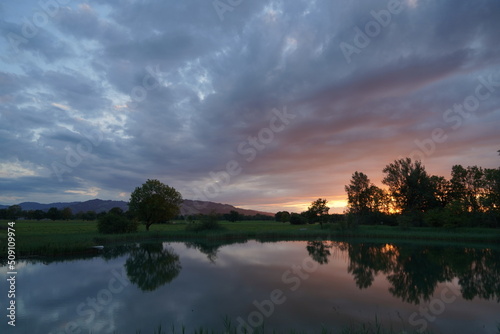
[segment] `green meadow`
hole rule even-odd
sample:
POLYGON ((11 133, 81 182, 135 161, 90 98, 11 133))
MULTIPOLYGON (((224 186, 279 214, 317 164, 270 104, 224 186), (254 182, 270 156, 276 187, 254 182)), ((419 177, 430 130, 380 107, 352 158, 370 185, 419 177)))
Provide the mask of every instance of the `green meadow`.
MULTIPOLYGON (((369 226, 363 225, 354 230, 342 230, 338 224, 327 224, 321 228, 319 224, 305 225, 295 225, 270 221, 262 221, 220 222, 221 229, 204 231, 187 231, 185 221, 177 221, 172 224, 153 225, 148 232, 142 224, 137 233, 107 235, 98 233, 96 221, 40 221, 20 220, 15 224, 16 252, 17 257, 42 256, 61 256, 80 253, 91 252, 93 246, 103 246, 127 242, 134 242, 151 240, 174 241, 182 241, 196 239, 204 239, 214 241, 244 241, 249 239, 264 240, 308 240, 312 238, 331 239, 338 240, 349 239, 409 242, 455 243, 486 246, 500 244, 500 230, 484 228, 456 228, 450 229, 426 227, 422 228, 414 227, 407 229, 390 226, 369 226)), ((7 254, 7 221, 0 221, 0 245, 2 254, 7 254)))

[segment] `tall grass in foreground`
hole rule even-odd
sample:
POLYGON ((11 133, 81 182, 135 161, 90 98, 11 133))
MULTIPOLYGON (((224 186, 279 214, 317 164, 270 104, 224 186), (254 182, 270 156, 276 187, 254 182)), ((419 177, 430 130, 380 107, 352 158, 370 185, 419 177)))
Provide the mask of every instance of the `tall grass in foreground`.
MULTIPOLYGON (((164 331, 161 325, 156 329, 154 330, 152 334, 417 334, 422 332, 402 330, 398 331, 391 329, 384 329, 376 317, 374 325, 369 323, 356 326, 352 326, 336 331, 323 327, 319 330, 315 331, 304 331, 290 330, 286 331, 266 330, 264 326, 256 328, 251 331, 244 329, 239 330, 232 325, 231 321, 226 318, 224 320, 224 331, 219 331, 202 327, 195 329, 189 333, 183 325, 178 331, 174 326, 168 330, 164 331)), ((134 334, 147 334, 138 330, 134 334)), ((430 334, 432 333, 426 330, 425 334, 430 334)), ((121 333, 115 332, 115 334, 123 334, 121 333)), ((500 331, 500 324, 499 326, 499 333, 500 331)))

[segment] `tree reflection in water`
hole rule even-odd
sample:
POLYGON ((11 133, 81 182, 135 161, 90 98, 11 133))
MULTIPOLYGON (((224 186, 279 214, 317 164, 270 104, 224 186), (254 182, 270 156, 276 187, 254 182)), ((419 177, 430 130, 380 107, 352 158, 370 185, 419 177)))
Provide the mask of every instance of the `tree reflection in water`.
POLYGON ((328 257, 331 255, 330 250, 332 247, 332 245, 327 244, 327 241, 316 240, 314 241, 309 241, 306 248, 309 254, 312 258, 312 259, 320 264, 327 264, 328 262, 328 257))
POLYGON ((313 241, 307 243, 306 247, 309 254, 314 260, 321 264, 327 264, 331 247, 346 251, 349 257, 348 272, 353 275, 354 280, 359 289, 369 288, 373 283, 375 276, 380 273, 384 274, 391 285, 389 291, 395 296, 408 303, 418 304, 423 301, 429 301, 437 287, 439 283, 446 283, 457 277, 463 298, 469 300, 478 297, 484 299, 495 299, 500 303, 500 254, 499 250, 451 247, 413 245, 409 244, 400 245, 386 244, 337 242, 327 246, 325 241, 313 241))
POLYGON ((132 283, 137 285, 143 291, 152 291, 165 284, 171 282, 174 278, 178 276, 182 268, 179 260, 179 256, 170 248, 164 248, 163 243, 145 243, 131 247, 129 258, 125 261, 125 266, 128 278, 132 283))

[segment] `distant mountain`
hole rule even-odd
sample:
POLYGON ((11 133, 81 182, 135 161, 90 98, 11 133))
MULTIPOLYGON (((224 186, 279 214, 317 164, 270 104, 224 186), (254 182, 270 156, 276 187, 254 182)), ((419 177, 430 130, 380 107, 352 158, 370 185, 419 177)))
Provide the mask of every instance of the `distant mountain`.
POLYGON ((274 214, 272 213, 253 210, 244 209, 235 207, 233 205, 217 203, 213 202, 205 201, 201 201, 185 200, 181 208, 181 214, 186 215, 197 214, 199 213, 204 214, 208 214, 212 212, 223 214, 228 213, 233 210, 241 214, 253 216, 259 214, 269 216, 274 216, 274 214))
MULTIPOLYGON (((51 207, 55 207, 60 210, 67 207, 71 208, 74 214, 81 212, 93 211, 98 213, 104 211, 108 211, 114 207, 118 207, 125 211, 128 211, 128 204, 124 201, 119 201, 95 199, 83 202, 60 202, 47 204, 43 204, 35 202, 25 202, 17 204, 24 210, 37 210, 48 211, 51 207)), ((254 215, 259 214, 269 216, 274 216, 273 213, 238 208, 228 204, 224 204, 206 201, 199 201, 185 200, 181 207, 181 214, 186 215, 199 214, 197 213, 206 214, 213 212, 220 214, 228 213, 233 210, 245 215, 254 215)), ((10 206, 0 205, 0 209, 7 208, 10 206)))

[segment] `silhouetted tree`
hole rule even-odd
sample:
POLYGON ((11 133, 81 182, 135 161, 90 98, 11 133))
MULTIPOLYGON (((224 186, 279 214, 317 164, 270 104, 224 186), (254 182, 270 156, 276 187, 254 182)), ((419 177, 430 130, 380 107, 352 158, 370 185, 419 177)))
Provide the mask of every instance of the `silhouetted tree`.
POLYGON ((231 222, 235 222, 241 220, 242 217, 241 216, 237 211, 233 210, 231 210, 227 216, 227 220, 231 222))
POLYGON ((325 199, 320 198, 314 201, 313 201, 306 212, 307 216, 310 220, 310 223, 320 222, 321 227, 323 227, 323 223, 325 223, 328 218, 328 213, 330 208, 327 205, 328 201, 325 199))
POLYGON ((61 218, 61 212, 55 207, 51 207, 47 212, 46 217, 52 220, 57 220, 61 218))
POLYGON ((110 213, 120 216, 124 214, 124 211, 119 207, 112 207, 114 208, 110 209, 108 213, 110 213))
POLYGON ((349 185, 345 185, 345 190, 347 194, 348 200, 348 209, 349 213, 356 214, 365 214, 371 211, 372 193, 373 192, 372 185, 367 175, 361 172, 356 171, 353 175, 349 185))
POLYGON ((307 222, 307 220, 305 216, 301 214, 295 213, 291 213, 290 220, 290 224, 295 225, 299 225, 306 224, 307 222))
POLYGON ((290 213, 287 211, 280 211, 275 214, 275 220, 278 222, 289 222, 290 220, 290 213))
POLYGON ((17 205, 12 205, 7 208, 7 219, 12 220, 16 220, 21 217, 22 211, 22 210, 21 206, 17 205))
POLYGON ((404 213, 413 212, 422 212, 429 209, 429 203, 431 202, 432 190, 430 179, 424 167, 420 161, 412 162, 411 158, 407 158, 397 160, 385 167, 383 171, 386 175, 383 180, 382 183, 388 186, 391 197, 394 199, 397 209, 404 213))
POLYGON ((66 220, 70 220, 73 216, 73 214, 71 208, 67 207, 62 210, 61 209, 60 215, 61 219, 66 220))
POLYGON ((482 211, 480 200, 485 184, 484 175, 484 171, 481 167, 475 166, 469 166, 466 168, 460 165, 455 165, 452 167, 451 190, 452 199, 461 204, 464 212, 472 212, 474 213, 482 211))
POLYGON ((129 210, 141 221, 145 224, 147 230, 149 231, 149 228, 152 224, 170 220, 180 213, 180 206, 183 201, 181 194, 172 187, 166 185, 157 180, 148 180, 140 187, 138 187, 132 192, 129 204, 129 210))

